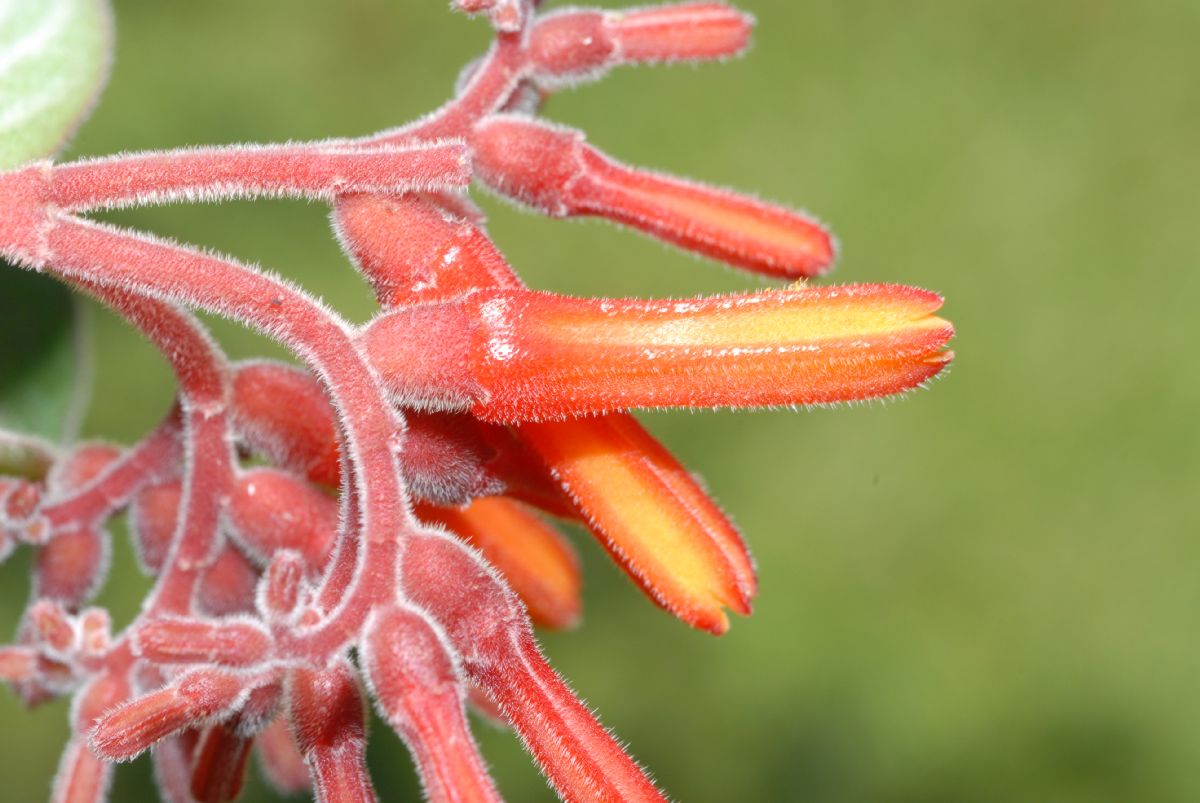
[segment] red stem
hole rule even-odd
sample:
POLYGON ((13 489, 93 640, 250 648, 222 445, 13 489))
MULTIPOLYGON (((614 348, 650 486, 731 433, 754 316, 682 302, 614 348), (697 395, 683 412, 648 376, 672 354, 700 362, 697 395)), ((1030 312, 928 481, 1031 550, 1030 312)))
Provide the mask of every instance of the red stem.
POLYGON ((530 637, 524 636, 513 648, 514 656, 491 665, 480 663, 466 666, 471 679, 485 689, 516 729, 547 777, 565 801, 609 800, 661 802, 666 799, 546 661, 530 637))
POLYGON ((231 261, 104 225, 63 216, 53 223, 46 235, 49 269, 66 276, 115 283, 154 296, 185 302, 241 321, 274 337, 301 356, 328 388, 332 402, 340 414, 348 463, 359 480, 361 533, 367 548, 361 551, 354 583, 343 592, 344 603, 320 626, 302 635, 282 634, 280 647, 290 655, 328 656, 341 648, 357 631, 381 589, 389 595, 395 591, 395 547, 399 538, 419 527, 410 512, 394 452, 400 426, 372 372, 355 343, 348 325, 306 294, 277 279, 231 261))
POLYGON ((154 431, 137 445, 127 451, 100 476, 68 497, 48 505, 43 511, 51 527, 51 537, 58 532, 83 528, 97 523, 117 508, 124 506, 143 487, 166 478, 175 472, 180 452, 180 412, 175 408, 154 431))
POLYGON ((223 354, 191 315, 169 304, 85 279, 75 283, 117 311, 150 338, 170 363, 179 383, 187 446, 184 492, 180 516, 168 556, 145 611, 186 613, 190 607, 192 593, 201 571, 214 554, 221 508, 233 479, 232 459, 228 439, 229 370, 223 354))
POLYGON ((286 195, 330 200, 338 192, 360 191, 388 192, 403 188, 416 189, 467 183, 470 179, 466 149, 460 144, 424 144, 408 148, 382 147, 353 150, 348 143, 331 142, 303 145, 242 146, 145 153, 82 161, 55 167, 50 174, 49 201, 64 211, 78 212, 94 209, 185 200, 286 195))
POLYGON ((520 33, 509 34, 499 33, 493 46, 478 64, 473 75, 458 96, 426 117, 414 123, 375 134, 356 141, 361 148, 387 144, 408 144, 422 140, 461 137, 481 118, 502 108, 530 72, 520 33))

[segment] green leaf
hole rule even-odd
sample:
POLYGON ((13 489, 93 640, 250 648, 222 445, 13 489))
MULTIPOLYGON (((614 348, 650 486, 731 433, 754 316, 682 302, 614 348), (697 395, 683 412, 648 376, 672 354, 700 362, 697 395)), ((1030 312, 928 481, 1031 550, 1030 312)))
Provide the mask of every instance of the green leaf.
POLYGON ((106 0, 0 0, 0 171, 57 152, 87 114, 104 81, 110 57, 112 24, 106 0))
POLYGON ((65 286, 47 276, 28 272, 0 262, 0 428, 23 433, 39 435, 55 442, 74 439, 89 392, 89 358, 80 329, 78 303, 65 286))

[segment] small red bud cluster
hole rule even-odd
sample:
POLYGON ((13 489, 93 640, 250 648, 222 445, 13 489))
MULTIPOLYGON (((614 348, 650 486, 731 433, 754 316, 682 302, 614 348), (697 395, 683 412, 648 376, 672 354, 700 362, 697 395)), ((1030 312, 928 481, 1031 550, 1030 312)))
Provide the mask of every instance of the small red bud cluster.
POLYGON ((916 387, 946 366, 951 326, 933 315, 942 299, 928 291, 884 285, 784 289, 690 300, 583 299, 527 290, 485 231, 482 216, 462 192, 471 179, 545 216, 600 216, 729 265, 792 281, 821 274, 835 258, 832 237, 812 218, 746 196, 624 165, 587 144, 582 133, 544 122, 536 114, 553 93, 623 65, 732 57, 748 46, 752 20, 722 3, 696 2, 619 12, 575 9, 540 15, 532 0, 453 0, 454 8, 490 17, 497 39, 446 106, 414 124, 359 140, 138 154, 59 165, 39 163, 0 176, 0 255, 23 267, 51 273, 116 310, 160 348, 179 381, 178 402, 155 430, 129 449, 87 444, 62 454, 32 438, 3 433, 0 448, 21 471, 0 479, 0 552, 23 544, 36 551, 32 599, 15 645, 0 649, 0 674, 28 704, 72 694, 72 733, 54 786, 54 801, 104 801, 113 765, 151 749, 165 799, 224 802, 237 796, 252 746, 281 791, 311 787, 320 801, 375 800, 365 763, 365 708, 368 698, 411 750, 431 801, 490 801, 500 799, 469 730, 463 706, 472 699, 512 725, 557 792, 566 800, 663 800, 657 787, 542 657, 531 626, 570 627, 580 618, 579 560, 542 514, 581 521, 653 601, 692 626, 720 634, 728 627, 725 609, 747 614, 756 591, 755 567, 736 529, 689 472, 626 411, 638 407, 805 405, 881 397, 916 387), (382 313, 356 328, 283 279, 223 257, 84 218, 86 212, 128 205, 280 195, 325 200, 344 250, 376 290, 382 313), (157 580, 138 618, 116 635, 105 611, 87 606, 106 574, 110 544, 106 523, 127 509, 141 568, 157 580), (266 362, 230 363, 187 308, 224 314, 270 335, 291 349, 307 369, 266 362))

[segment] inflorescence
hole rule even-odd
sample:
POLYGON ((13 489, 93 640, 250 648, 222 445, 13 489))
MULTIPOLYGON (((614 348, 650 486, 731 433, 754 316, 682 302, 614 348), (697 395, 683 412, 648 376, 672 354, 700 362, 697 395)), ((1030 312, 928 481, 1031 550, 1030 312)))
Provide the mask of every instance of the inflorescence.
POLYGON ((824 273, 836 255, 831 235, 804 215, 734 193, 621 164, 587 143, 583 134, 537 117, 547 97, 623 65, 730 57, 747 48, 753 20, 722 3, 698 2, 614 12, 578 8, 540 14, 533 0, 454 0, 455 8, 490 16, 497 38, 446 106, 416 123, 362 139, 132 154, 60 165, 40 162, 0 176, 0 255, 19 266, 52 274, 117 311, 159 348, 178 378, 178 402, 155 429, 129 449, 86 443, 63 453, 31 437, 0 432, 0 552, 25 544, 36 552, 32 594, 16 644, 0 649, 0 674, 28 704, 70 694, 72 727, 52 799, 80 803, 105 800, 113 765, 150 750, 165 800, 224 801, 237 796, 252 745, 280 790, 313 789, 319 801, 375 800, 364 759, 366 698, 409 746, 431 801, 488 801, 500 799, 468 728, 463 705, 471 700, 511 724, 559 795, 568 801, 664 799, 654 783, 542 657, 531 626, 570 627, 580 615, 578 559, 540 513, 581 521, 651 600, 692 626, 719 634, 728 627, 726 609, 747 615, 756 590, 755 568, 739 534, 690 473, 627 412, 629 408, 806 405, 882 397, 921 385, 947 365, 952 326, 936 316, 937 294, 895 285, 806 286, 687 300, 573 298, 527 289, 485 232, 483 217, 464 192, 472 180, 547 217, 599 216, 738 268, 794 282, 824 273), (282 195, 325 200, 344 251, 375 289, 382 310, 367 326, 355 327, 285 280, 228 258, 82 217, 91 211, 132 205, 282 195), (88 605, 105 577, 110 546, 105 522, 127 509, 141 567, 157 580, 137 619, 115 635, 106 610, 88 605), (231 364, 191 311, 222 313, 286 344, 306 368, 264 361, 231 364))

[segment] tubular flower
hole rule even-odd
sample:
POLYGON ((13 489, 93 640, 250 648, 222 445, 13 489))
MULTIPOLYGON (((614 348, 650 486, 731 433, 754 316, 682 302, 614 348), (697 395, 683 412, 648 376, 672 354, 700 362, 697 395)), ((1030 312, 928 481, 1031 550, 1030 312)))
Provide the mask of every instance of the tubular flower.
POLYGON ((497 40, 442 108, 416 123, 358 140, 128 155, 57 166, 40 162, 0 176, 0 257, 59 277, 120 313, 163 353, 179 382, 178 401, 153 431, 128 450, 90 443, 64 452, 31 436, 0 432, 0 557, 21 545, 35 550, 33 592, 16 644, 0 648, 0 675, 28 704, 72 694, 72 731, 55 784, 54 800, 94 803, 107 799, 113 764, 150 751, 165 799, 225 802, 238 796, 252 749, 280 792, 307 790, 326 803, 377 799, 366 765, 366 707, 371 702, 410 749, 431 802, 500 800, 464 714, 468 701, 509 723, 563 800, 664 801, 664 794, 543 657, 532 627, 573 628, 582 616, 580 559, 548 516, 581 523, 653 602, 692 627, 720 635, 729 628, 728 611, 748 616, 758 588, 754 562, 739 531, 696 478, 629 413, 633 408, 800 406, 878 398, 922 386, 948 364, 953 327, 939 316, 940 295, 899 285, 810 286, 835 260, 834 238, 809 215, 726 190, 625 165, 537 115, 553 94, 624 65, 731 57, 748 46, 753 20, 721 2, 690 2, 619 12, 579 8, 542 14, 538 0, 454 0, 452 8, 490 18, 497 40), (470 181, 550 217, 597 216, 730 266, 799 283, 755 292, 676 300, 571 297, 528 289, 490 238, 464 189, 470 181), (301 290, 232 259, 81 217, 90 211, 148 203, 295 195, 328 203, 339 243, 376 292, 381 311, 366 326, 354 327, 301 290), (121 633, 111 633, 108 612, 88 606, 104 579, 111 545, 106 523, 126 510, 141 569, 156 580, 139 617, 121 633), (231 364, 190 310, 224 314, 273 337, 299 357, 305 368, 263 361, 231 364))
POLYGON ((954 333, 950 324, 932 314, 943 302, 937 294, 894 285, 853 285, 827 288, 802 288, 678 301, 570 298, 526 291, 481 291, 458 301, 398 310, 377 319, 365 333, 365 344, 390 389, 401 399, 428 399, 440 406, 465 408, 482 420, 504 423, 551 420, 635 407, 741 407, 818 404, 877 398, 913 388, 935 375, 951 358, 942 348, 954 333), (445 337, 442 349, 421 359, 429 332, 445 337))

